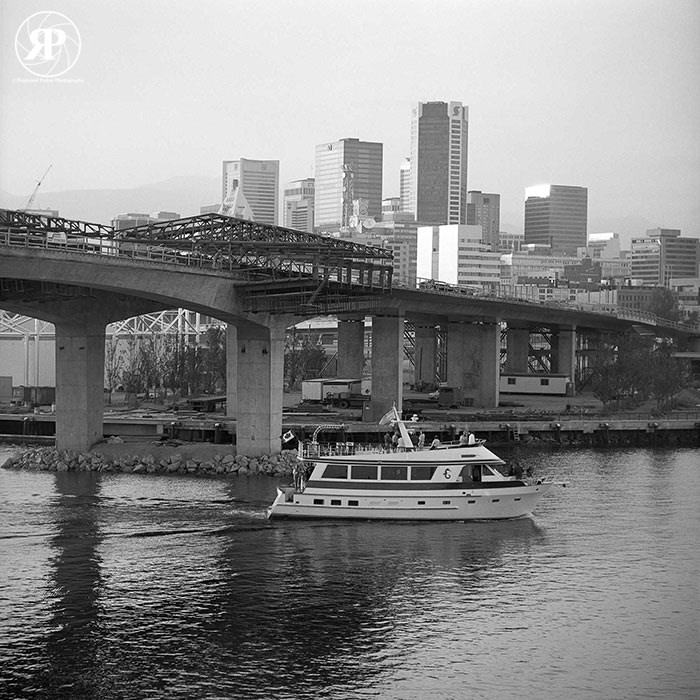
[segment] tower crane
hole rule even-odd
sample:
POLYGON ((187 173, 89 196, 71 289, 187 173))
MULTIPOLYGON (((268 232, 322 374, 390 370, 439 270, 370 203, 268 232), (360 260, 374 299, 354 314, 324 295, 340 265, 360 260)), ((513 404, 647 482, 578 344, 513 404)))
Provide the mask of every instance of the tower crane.
POLYGON ((50 164, 40 179, 38 180, 34 189, 26 204, 24 209, 27 210, 31 208, 34 201, 39 188, 48 173, 52 167, 52 164, 50 164))

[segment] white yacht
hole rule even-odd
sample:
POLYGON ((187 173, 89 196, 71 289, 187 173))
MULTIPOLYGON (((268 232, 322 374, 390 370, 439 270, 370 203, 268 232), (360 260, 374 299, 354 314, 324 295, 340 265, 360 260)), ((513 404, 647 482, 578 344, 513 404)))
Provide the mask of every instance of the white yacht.
POLYGON ((531 513, 541 497, 555 485, 567 485, 562 482, 539 480, 531 482, 518 476, 504 476, 498 468, 506 463, 484 446, 483 441, 473 441, 469 444, 436 445, 423 449, 414 448, 409 431, 394 408, 394 428, 400 436, 397 451, 357 451, 352 442, 326 446, 317 442, 318 433, 324 428, 338 428, 338 426, 320 426, 310 443, 300 444, 293 485, 278 488, 277 496, 268 510, 269 518, 328 518, 434 520, 468 520, 517 518, 531 513))

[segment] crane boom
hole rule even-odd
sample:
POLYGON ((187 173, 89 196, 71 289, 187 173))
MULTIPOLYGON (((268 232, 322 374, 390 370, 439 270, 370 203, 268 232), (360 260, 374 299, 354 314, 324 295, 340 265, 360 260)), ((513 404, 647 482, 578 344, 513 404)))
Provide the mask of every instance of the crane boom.
POLYGON ((33 203, 39 188, 48 173, 52 167, 52 164, 50 164, 40 179, 38 180, 34 189, 25 206, 25 209, 30 209, 33 203))

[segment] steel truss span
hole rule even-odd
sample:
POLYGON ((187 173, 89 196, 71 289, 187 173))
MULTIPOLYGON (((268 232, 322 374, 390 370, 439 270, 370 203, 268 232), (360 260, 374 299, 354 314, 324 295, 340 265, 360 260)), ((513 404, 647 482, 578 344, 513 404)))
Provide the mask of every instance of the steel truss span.
POLYGON ((279 313, 303 312, 308 309, 330 313, 360 303, 366 305, 367 298, 390 292, 392 279, 392 253, 385 249, 215 214, 210 214, 154 223, 116 231, 109 226, 0 208, 0 245, 39 248, 75 253, 82 253, 194 268, 234 279, 239 283, 246 310, 279 313))

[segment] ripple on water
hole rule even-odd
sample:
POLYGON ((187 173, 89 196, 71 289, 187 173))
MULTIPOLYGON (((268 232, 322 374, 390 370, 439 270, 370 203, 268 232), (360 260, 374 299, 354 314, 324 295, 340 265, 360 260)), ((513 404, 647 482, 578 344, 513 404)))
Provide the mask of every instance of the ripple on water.
POLYGON ((266 477, 212 480, 114 475, 37 474, 0 470, 0 490, 5 495, 0 512, 0 658, 0 679, 10 696, 125 697, 367 698, 694 697, 700 684, 695 655, 700 627, 697 587, 700 571, 695 547, 700 534, 695 498, 700 486, 695 450, 668 452, 576 450, 521 453, 521 462, 541 475, 567 479, 569 488, 548 494, 532 519, 484 523, 269 522, 264 516, 277 482, 266 477))

